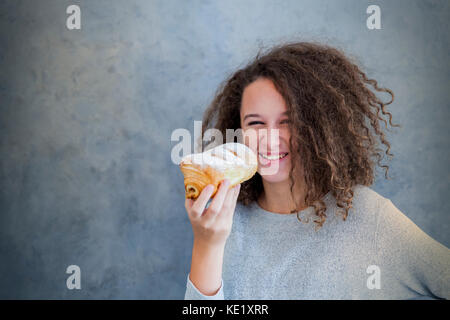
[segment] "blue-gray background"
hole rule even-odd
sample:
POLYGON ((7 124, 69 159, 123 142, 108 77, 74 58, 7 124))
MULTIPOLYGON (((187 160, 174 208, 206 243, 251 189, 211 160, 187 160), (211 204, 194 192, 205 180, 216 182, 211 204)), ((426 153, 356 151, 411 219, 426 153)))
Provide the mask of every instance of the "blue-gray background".
POLYGON ((380 169, 373 189, 389 199, 428 234, 446 246, 450 246, 448 206, 449 172, 450 30, 450 1, 324 1, 241 1, 74 1, 27 1, 7 0, 0 5, 0 298, 53 299, 105 298, 138 299, 183 299, 190 263, 192 232, 184 207, 184 193, 181 172, 171 161, 171 132, 178 127, 193 131, 193 121, 198 120, 220 82, 230 73, 246 63, 261 48, 286 40, 316 40, 337 46, 356 58, 368 76, 394 91, 397 100, 388 108, 402 128, 389 134, 394 158, 389 164, 391 180, 385 180, 380 169), (81 267, 81 290, 67 290, 65 269, 72 263, 81 267), (67 30, 66 9, 71 3, 81 6, 81 30, 67 30), (371 3, 381 6, 381 30, 368 30, 366 9, 371 3))

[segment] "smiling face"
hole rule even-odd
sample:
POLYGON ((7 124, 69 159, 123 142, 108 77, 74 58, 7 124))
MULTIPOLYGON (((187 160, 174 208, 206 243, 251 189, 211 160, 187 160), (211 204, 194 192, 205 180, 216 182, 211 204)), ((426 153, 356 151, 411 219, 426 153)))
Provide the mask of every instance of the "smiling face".
POLYGON ((289 140, 290 136, 289 127, 289 119, 287 113, 287 108, 284 99, 275 87, 271 80, 264 78, 260 78, 247 86, 244 90, 242 98, 240 114, 240 123, 245 144, 255 152, 258 156, 258 172, 266 182, 281 182, 289 179, 289 173, 291 166, 291 157, 289 147, 289 140))

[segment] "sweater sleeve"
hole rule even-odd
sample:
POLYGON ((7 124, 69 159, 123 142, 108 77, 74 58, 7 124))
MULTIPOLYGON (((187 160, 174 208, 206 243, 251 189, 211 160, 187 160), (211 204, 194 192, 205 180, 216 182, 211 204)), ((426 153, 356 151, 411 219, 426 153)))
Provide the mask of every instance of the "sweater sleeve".
POLYGON ((189 273, 187 279, 187 284, 185 294, 185 300, 224 300, 223 285, 223 280, 222 278, 221 285, 221 286, 219 290, 215 295, 211 296, 207 296, 201 293, 194 285, 191 281, 189 277, 189 273))
POLYGON ((377 253, 385 272, 384 286, 400 299, 404 297, 415 298, 450 299, 450 250, 446 247, 429 236, 395 206, 390 200, 386 199, 385 203, 381 206, 378 218, 376 234, 377 253))

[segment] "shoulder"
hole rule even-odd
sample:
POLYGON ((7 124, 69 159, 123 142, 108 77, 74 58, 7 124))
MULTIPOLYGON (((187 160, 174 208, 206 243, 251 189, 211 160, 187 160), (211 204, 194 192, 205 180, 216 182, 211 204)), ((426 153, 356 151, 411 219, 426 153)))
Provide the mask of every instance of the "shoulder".
MULTIPOLYGON (((380 211, 386 204, 389 200, 368 186, 362 185, 357 185, 352 188, 353 196, 351 204, 351 207, 348 212, 347 222, 358 226, 358 228, 365 226, 371 226, 372 229, 375 225, 380 211)), ((335 212, 344 210, 343 208, 339 208, 335 198, 328 195, 325 202, 330 211, 335 211, 335 212)))
POLYGON ((379 208, 389 201, 389 200, 371 188, 367 186, 363 185, 357 185, 352 188, 353 192, 353 204, 361 207, 379 208))
POLYGON ((387 200, 379 212, 376 228, 376 250, 378 257, 378 262, 391 272, 392 276, 404 283, 411 288, 423 295, 429 295, 448 298, 450 294, 450 270, 448 267, 450 264, 450 250, 445 246, 437 241, 425 232, 417 225, 390 200, 387 200))
POLYGON ((377 251, 388 257, 392 261, 400 258, 406 261, 416 261, 417 264, 422 263, 429 266, 434 262, 438 262, 445 258, 446 266, 450 262, 449 249, 434 239, 424 231, 417 225, 390 200, 385 198, 378 212, 376 226, 376 237, 377 251))
POLYGON ((352 188, 353 192, 352 207, 349 212, 349 218, 351 215, 358 220, 362 220, 371 224, 375 223, 378 218, 380 211, 389 201, 389 200, 377 192, 369 186, 361 185, 357 185, 352 188))

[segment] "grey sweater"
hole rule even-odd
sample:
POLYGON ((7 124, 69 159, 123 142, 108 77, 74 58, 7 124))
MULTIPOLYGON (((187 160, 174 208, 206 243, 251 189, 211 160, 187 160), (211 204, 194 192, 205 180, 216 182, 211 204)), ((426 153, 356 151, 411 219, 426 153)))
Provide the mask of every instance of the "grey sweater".
POLYGON ((249 207, 237 204, 234 216, 232 230, 225 247, 221 288, 215 296, 204 296, 191 282, 188 274, 185 299, 380 299, 417 299, 450 298, 450 250, 427 235, 387 199, 365 186, 358 185, 354 189, 353 205, 345 222, 336 213, 338 208, 334 198, 329 192, 323 199, 327 206, 327 219, 322 228, 315 232, 314 227, 314 208, 310 207, 300 212, 300 218, 311 218, 309 223, 299 222, 295 214, 277 214, 263 210, 256 202, 249 207))

